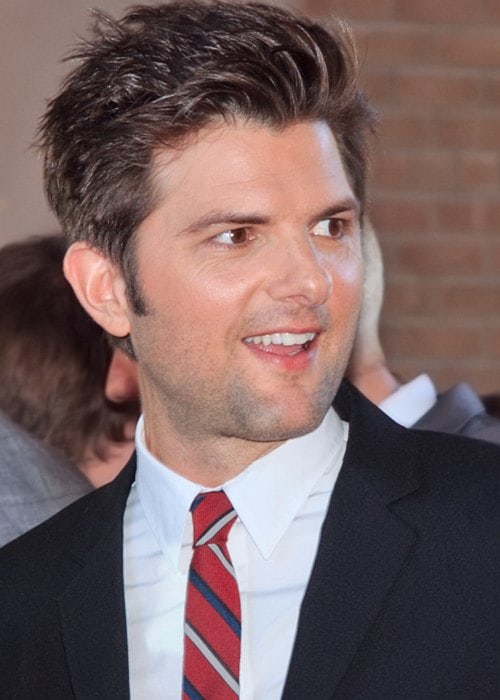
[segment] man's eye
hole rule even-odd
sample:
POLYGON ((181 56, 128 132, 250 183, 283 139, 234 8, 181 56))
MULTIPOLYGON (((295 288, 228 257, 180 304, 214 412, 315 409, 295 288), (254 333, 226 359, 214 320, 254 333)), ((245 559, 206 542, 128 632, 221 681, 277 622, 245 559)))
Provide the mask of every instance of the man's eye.
POLYGON ((345 232, 346 225, 342 219, 326 219, 317 223, 312 230, 313 235, 322 236, 333 238, 340 238, 345 232))
POLYGON ((213 240, 218 243, 225 245, 232 246, 241 245, 247 243, 250 239, 250 237, 247 228, 236 228, 224 231, 215 236, 213 240))

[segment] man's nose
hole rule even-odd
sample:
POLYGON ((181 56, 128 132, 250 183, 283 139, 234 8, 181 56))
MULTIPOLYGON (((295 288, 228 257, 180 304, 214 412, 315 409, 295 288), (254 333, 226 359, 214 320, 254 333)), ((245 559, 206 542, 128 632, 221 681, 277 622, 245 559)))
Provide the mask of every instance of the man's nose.
POLYGON ((326 255, 317 249, 310 234, 302 234, 288 237, 276 245, 276 249, 273 254, 273 263, 270 267, 270 278, 269 291, 272 297, 278 300, 289 300, 307 306, 313 307, 318 306, 326 302, 332 292, 333 282, 326 255))

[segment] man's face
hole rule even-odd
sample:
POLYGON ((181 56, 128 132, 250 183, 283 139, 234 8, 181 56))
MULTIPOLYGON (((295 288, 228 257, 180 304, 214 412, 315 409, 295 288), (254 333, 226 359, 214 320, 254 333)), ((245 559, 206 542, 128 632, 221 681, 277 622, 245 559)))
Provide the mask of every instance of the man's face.
POLYGON ((236 440, 261 454, 286 439, 309 432, 321 422, 341 381, 350 351, 358 313, 362 277, 358 208, 330 129, 323 123, 300 123, 278 132, 251 122, 207 128, 189 145, 172 156, 172 151, 158 154, 155 173, 160 195, 158 208, 140 225, 136 238, 138 281, 149 313, 138 317, 128 310, 132 341, 138 361, 147 438, 153 452, 159 453, 166 433, 190 445, 197 441, 236 440))

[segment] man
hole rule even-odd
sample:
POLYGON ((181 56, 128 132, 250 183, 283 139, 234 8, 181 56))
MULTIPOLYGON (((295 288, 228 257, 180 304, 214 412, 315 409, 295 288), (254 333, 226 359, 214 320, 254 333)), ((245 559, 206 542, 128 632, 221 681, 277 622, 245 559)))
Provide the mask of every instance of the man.
POLYGON ((114 481, 5 549, 0 558, 2 689, 18 697, 185 698, 449 698, 496 697, 499 692, 496 524, 499 494, 499 448, 485 443, 402 429, 346 384, 339 388, 353 341, 362 288, 360 221, 363 212, 367 138, 373 115, 356 86, 356 61, 349 35, 341 25, 328 31, 279 9, 259 5, 191 2, 134 9, 119 23, 109 21, 83 50, 82 62, 50 106, 42 130, 49 197, 74 241, 66 257, 65 272, 90 314, 137 357, 144 413, 136 434, 137 456, 114 481))
POLYGON ((0 431, 2 446, 0 457, 0 545, 5 543, 46 519, 63 507, 91 490, 110 481, 127 462, 133 450, 133 437, 139 412, 135 362, 118 350, 112 351, 103 331, 82 308, 63 274, 62 267, 67 246, 63 235, 34 237, 4 246, 0 251, 0 431))
POLYGON ((467 383, 459 383, 439 395, 427 374, 421 375, 403 385, 388 368, 379 333, 380 316, 383 304, 384 272, 382 255, 376 234, 370 222, 365 218, 363 237, 363 252, 365 262, 363 300, 356 338, 346 375, 353 384, 391 418, 404 426, 453 433, 500 443, 500 421, 488 412, 484 403, 467 383))

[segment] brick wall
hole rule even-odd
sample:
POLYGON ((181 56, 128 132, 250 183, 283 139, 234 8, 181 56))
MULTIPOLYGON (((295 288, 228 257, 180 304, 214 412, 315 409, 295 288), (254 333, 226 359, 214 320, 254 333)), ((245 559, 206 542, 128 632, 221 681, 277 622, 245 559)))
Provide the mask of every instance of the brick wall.
POLYGON ((362 76, 365 89, 382 114, 380 134, 376 147, 370 193, 372 218, 379 233, 387 267, 387 287, 383 323, 383 335, 391 367, 407 379, 422 371, 430 372, 440 389, 462 379, 470 382, 480 393, 500 390, 500 0, 303 0, 298 6, 319 17, 329 11, 347 18, 354 31, 363 60, 362 76))

